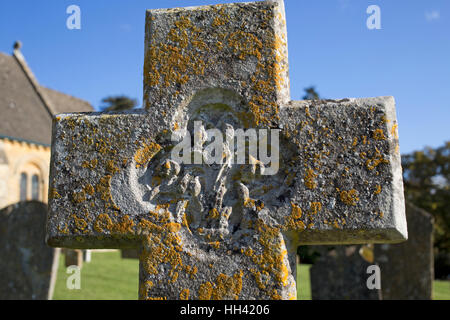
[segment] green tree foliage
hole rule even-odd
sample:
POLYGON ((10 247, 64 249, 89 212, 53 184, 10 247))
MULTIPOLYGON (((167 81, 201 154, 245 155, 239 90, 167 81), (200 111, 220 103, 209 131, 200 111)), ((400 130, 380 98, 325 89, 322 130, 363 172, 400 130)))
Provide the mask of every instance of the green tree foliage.
POLYGON ((304 89, 305 93, 304 97, 303 95, 303 100, 318 100, 320 99, 319 95, 316 90, 314 85, 304 89))
POLYGON ((402 156, 403 175, 406 200, 427 211, 433 215, 435 220, 434 236, 435 258, 435 269, 436 277, 445 277, 449 275, 450 237, 450 140, 442 146, 435 149, 427 148, 421 151, 416 151, 402 156))
POLYGON ((102 103, 107 104, 101 107, 102 112, 103 111, 122 111, 132 109, 138 105, 138 101, 136 99, 132 99, 126 96, 108 96, 102 100, 102 103))

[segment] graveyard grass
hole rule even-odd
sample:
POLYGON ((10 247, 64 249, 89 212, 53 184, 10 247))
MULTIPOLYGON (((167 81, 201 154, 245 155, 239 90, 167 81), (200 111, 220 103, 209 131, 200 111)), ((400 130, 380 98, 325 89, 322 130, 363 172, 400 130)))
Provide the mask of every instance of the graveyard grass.
MULTIPOLYGON (((138 260, 134 259, 121 259, 120 251, 102 253, 92 252, 92 262, 88 263, 84 263, 81 274, 81 290, 70 290, 66 289, 66 280, 69 275, 65 273, 64 260, 64 255, 61 255, 59 264, 57 280, 53 300, 136 300, 138 297, 138 260)), ((297 270, 297 291, 299 294, 298 299, 303 300, 310 300, 311 296, 309 276, 309 271, 310 265, 300 265, 297 270)), ((434 298, 437 300, 450 300, 450 281, 434 281, 434 298)))

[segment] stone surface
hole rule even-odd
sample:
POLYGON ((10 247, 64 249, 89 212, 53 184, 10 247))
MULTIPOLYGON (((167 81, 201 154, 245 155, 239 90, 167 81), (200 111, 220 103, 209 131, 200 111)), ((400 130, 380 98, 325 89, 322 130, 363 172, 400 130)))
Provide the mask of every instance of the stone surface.
POLYGON ((65 256, 65 267, 73 266, 77 266, 81 268, 83 264, 83 250, 76 250, 70 249, 66 249, 64 250, 65 256))
POLYGON ((44 300, 52 298, 54 286, 56 280, 59 257, 59 249, 53 249, 45 244, 45 225, 47 213, 47 205, 43 203, 31 201, 33 202, 24 202, 4 208, 0 212, 0 300, 44 300))
POLYGON ((368 289, 366 283, 367 279, 370 275, 367 272, 367 268, 375 263, 366 260, 361 254, 361 246, 356 245, 350 246, 321 247, 322 254, 312 266, 310 270, 311 292, 311 296, 313 300, 379 300, 381 297, 381 290, 374 289, 372 290, 368 289))
POLYGON ((147 15, 144 76, 144 103, 147 110, 117 113, 65 114, 54 118, 49 200, 48 243, 54 246, 78 248, 140 248, 140 299, 295 299, 295 251, 299 243, 337 243, 398 242, 406 239, 402 181, 394 101, 391 97, 300 102, 289 102, 289 80, 287 76, 287 44, 283 2, 265 2, 148 11, 147 15), (227 162, 221 165, 184 165, 171 160, 172 134, 180 139, 189 132, 193 134, 193 123, 200 120, 207 127, 215 127, 224 131, 251 128, 280 129, 280 145, 270 144, 272 151, 280 153, 279 170, 276 175, 262 175, 264 164, 254 160, 248 165, 235 165, 227 162))
POLYGON ((433 264, 433 217, 427 212, 407 202, 406 207, 406 214, 409 238, 406 242, 394 245, 384 244, 375 246, 375 258, 381 269, 381 275, 382 293, 383 299, 390 300, 427 300, 432 299, 432 284, 434 279, 433 264))

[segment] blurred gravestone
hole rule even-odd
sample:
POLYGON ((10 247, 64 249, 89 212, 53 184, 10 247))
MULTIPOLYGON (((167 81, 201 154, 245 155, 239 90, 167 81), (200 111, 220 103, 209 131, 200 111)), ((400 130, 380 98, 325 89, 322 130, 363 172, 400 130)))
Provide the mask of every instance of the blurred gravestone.
POLYGON ((90 250, 83 250, 83 261, 87 263, 90 263, 92 258, 92 251, 90 250))
POLYGON ((367 273, 367 268, 374 263, 367 261, 364 255, 364 247, 355 245, 349 246, 323 247, 319 249, 323 254, 310 269, 311 289, 312 300, 378 300, 382 297, 380 290, 374 289, 368 289, 366 282, 370 274, 367 273))
POLYGON ((406 207, 406 215, 409 238, 405 243, 392 245, 384 244, 375 246, 375 258, 381 269, 381 283, 383 299, 409 300, 421 300, 432 299, 432 282, 434 277, 433 266, 433 217, 427 212, 407 202, 406 207))
POLYGON ((81 268, 83 263, 83 251, 81 250, 65 249, 65 266, 67 267, 72 266, 76 266, 81 268))
POLYGON ((52 298, 57 273, 59 254, 59 249, 53 249, 45 244, 45 227, 47 212, 47 205, 43 203, 34 201, 20 203, 4 208, 0 212, 0 300, 7 300, 14 299, 23 300, 43 300, 52 298))
POLYGON ((139 259, 139 250, 137 249, 122 249, 121 252, 121 258, 124 259, 139 259))

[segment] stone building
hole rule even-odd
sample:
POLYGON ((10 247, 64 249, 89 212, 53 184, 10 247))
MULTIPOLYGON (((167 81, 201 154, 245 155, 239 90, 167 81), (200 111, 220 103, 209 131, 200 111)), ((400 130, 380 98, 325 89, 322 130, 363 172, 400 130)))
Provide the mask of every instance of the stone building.
POLYGON ((85 101, 44 87, 39 84, 25 60, 20 50, 20 43, 15 43, 12 56, 0 52, 0 208, 22 201, 33 200, 47 202, 48 177, 49 171, 52 118, 55 114, 67 112, 88 112, 93 111, 92 105, 85 101))

